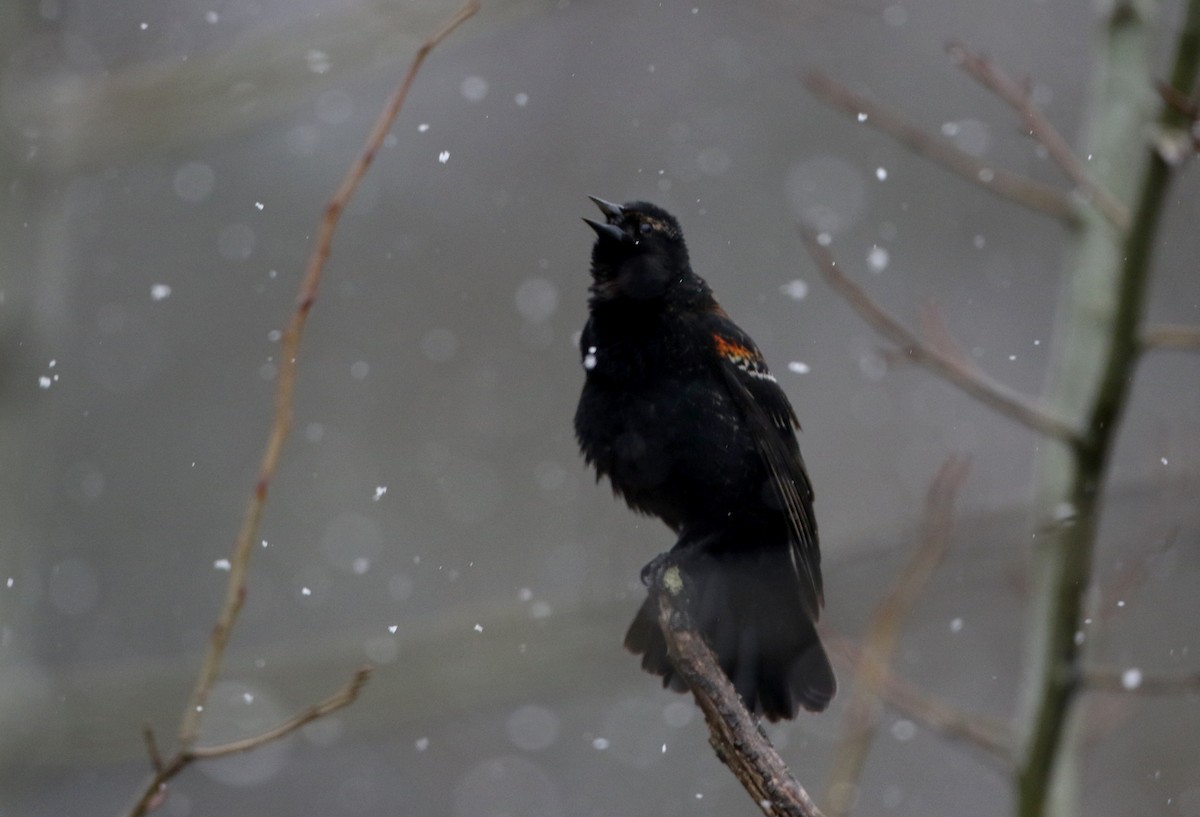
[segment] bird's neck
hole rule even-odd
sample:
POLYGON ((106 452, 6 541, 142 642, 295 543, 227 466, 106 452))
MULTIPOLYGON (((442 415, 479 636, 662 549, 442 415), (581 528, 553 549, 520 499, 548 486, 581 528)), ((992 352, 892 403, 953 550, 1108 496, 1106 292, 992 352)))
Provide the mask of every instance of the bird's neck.
POLYGON ((687 303, 679 303, 661 298, 642 300, 625 297, 612 298, 593 298, 588 305, 593 324, 597 331, 607 335, 611 332, 615 336, 625 336, 631 340, 664 333, 669 334, 676 330, 679 323, 702 309, 687 303))

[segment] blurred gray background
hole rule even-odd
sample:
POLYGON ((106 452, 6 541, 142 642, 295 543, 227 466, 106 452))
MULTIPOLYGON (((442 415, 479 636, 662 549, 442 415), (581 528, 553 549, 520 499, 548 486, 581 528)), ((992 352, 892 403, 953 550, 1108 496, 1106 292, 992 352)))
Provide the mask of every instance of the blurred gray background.
MULTIPOLYGON (((641 593, 638 568, 672 541, 662 524, 632 516, 581 466, 570 423, 582 377, 574 342, 586 313, 589 195, 656 200, 681 218, 697 269, 764 350, 804 422, 803 449, 816 486, 828 593, 827 636, 855 638, 913 543, 923 495, 940 461, 956 450, 973 456, 952 554, 907 630, 896 664, 903 675, 968 708, 1006 716, 1017 696, 1024 602, 1023 546, 1038 523, 1026 510, 1036 438, 916 369, 887 370, 878 339, 823 285, 796 237, 797 219, 819 220, 847 272, 913 326, 922 302, 935 298, 959 340, 988 373, 1031 394, 1039 390, 1054 334, 1054 301, 1070 235, 1060 226, 964 184, 806 94, 800 78, 818 67, 1001 167, 1062 184, 1008 110, 949 64, 943 43, 957 36, 1022 77, 1068 137, 1077 138, 1097 23, 1088 3, 684 1, 495 0, 432 55, 340 230, 301 353, 294 432, 270 499, 244 611, 204 733, 211 742, 252 734, 333 691, 363 661, 378 669, 358 704, 269 749, 185 772, 162 814, 497 815, 757 814, 756 808, 713 756, 690 698, 660 690, 620 645, 641 593)), ((169 746, 224 587, 226 558, 266 439, 278 346, 321 210, 414 50, 454 3, 305 0, 29 0, 0 7, 0 452, 0 814, 117 814, 149 770, 140 728, 150 722, 169 746)), ((1162 351, 1144 362, 1112 475, 1090 642, 1096 662, 1159 671, 1197 670, 1200 567, 1200 357, 1162 351)), ((1087 697, 1089 814, 1200 815, 1200 698, 1087 697)), ((888 713, 859 790, 859 813, 993 815, 1009 811, 1008 780, 981 755, 888 713)), ((1200 323, 1200 201, 1194 168, 1177 188, 1164 229, 1149 314, 1157 321, 1200 323)), ((827 714, 768 729, 799 778, 821 797, 845 696, 827 714)))

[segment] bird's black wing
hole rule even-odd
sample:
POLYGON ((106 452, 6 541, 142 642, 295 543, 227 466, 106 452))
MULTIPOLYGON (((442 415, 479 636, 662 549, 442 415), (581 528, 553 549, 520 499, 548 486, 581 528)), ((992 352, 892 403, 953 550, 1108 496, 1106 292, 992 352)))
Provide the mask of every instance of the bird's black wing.
POLYGON ((800 427, 796 415, 784 392, 770 372, 761 353, 750 337, 735 324, 721 309, 706 314, 703 322, 724 379, 736 405, 740 408, 766 466, 787 518, 793 565, 801 584, 805 609, 815 621, 824 602, 816 521, 813 511, 813 490, 801 456, 795 434, 800 427))

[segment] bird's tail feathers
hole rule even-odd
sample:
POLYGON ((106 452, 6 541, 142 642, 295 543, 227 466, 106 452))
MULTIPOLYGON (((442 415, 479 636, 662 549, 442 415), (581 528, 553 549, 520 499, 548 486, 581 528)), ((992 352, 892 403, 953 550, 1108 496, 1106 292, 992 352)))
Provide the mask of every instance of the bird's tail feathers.
MULTIPOLYGON (((785 547, 755 549, 675 548, 671 558, 681 569, 692 622, 713 650, 723 668, 749 709, 772 721, 795 716, 797 705, 815 713, 826 709, 836 690, 836 681, 827 654, 801 601, 802 596, 785 547)), ((663 677, 664 685, 684 689, 670 661, 653 600, 646 599, 626 634, 625 647, 642 657, 643 669, 663 677)))

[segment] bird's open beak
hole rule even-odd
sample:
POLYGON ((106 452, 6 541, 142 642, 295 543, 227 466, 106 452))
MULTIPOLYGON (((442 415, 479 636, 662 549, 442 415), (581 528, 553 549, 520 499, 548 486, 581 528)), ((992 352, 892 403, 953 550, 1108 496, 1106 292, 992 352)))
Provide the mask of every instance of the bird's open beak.
POLYGON ((615 225, 600 222, 587 218, 583 218, 584 222, 593 229, 601 240, 608 240, 618 242, 624 241, 627 237, 624 231, 615 225))
POLYGON ((627 238, 626 233, 613 222, 619 222, 623 215, 623 210, 621 206, 593 196, 588 196, 597 206, 607 219, 607 223, 585 218, 583 219, 596 233, 601 240, 608 240, 618 242, 624 242, 627 238))
POLYGON ((624 213, 623 209, 620 205, 589 195, 588 198, 598 207, 609 222, 620 220, 624 213))

